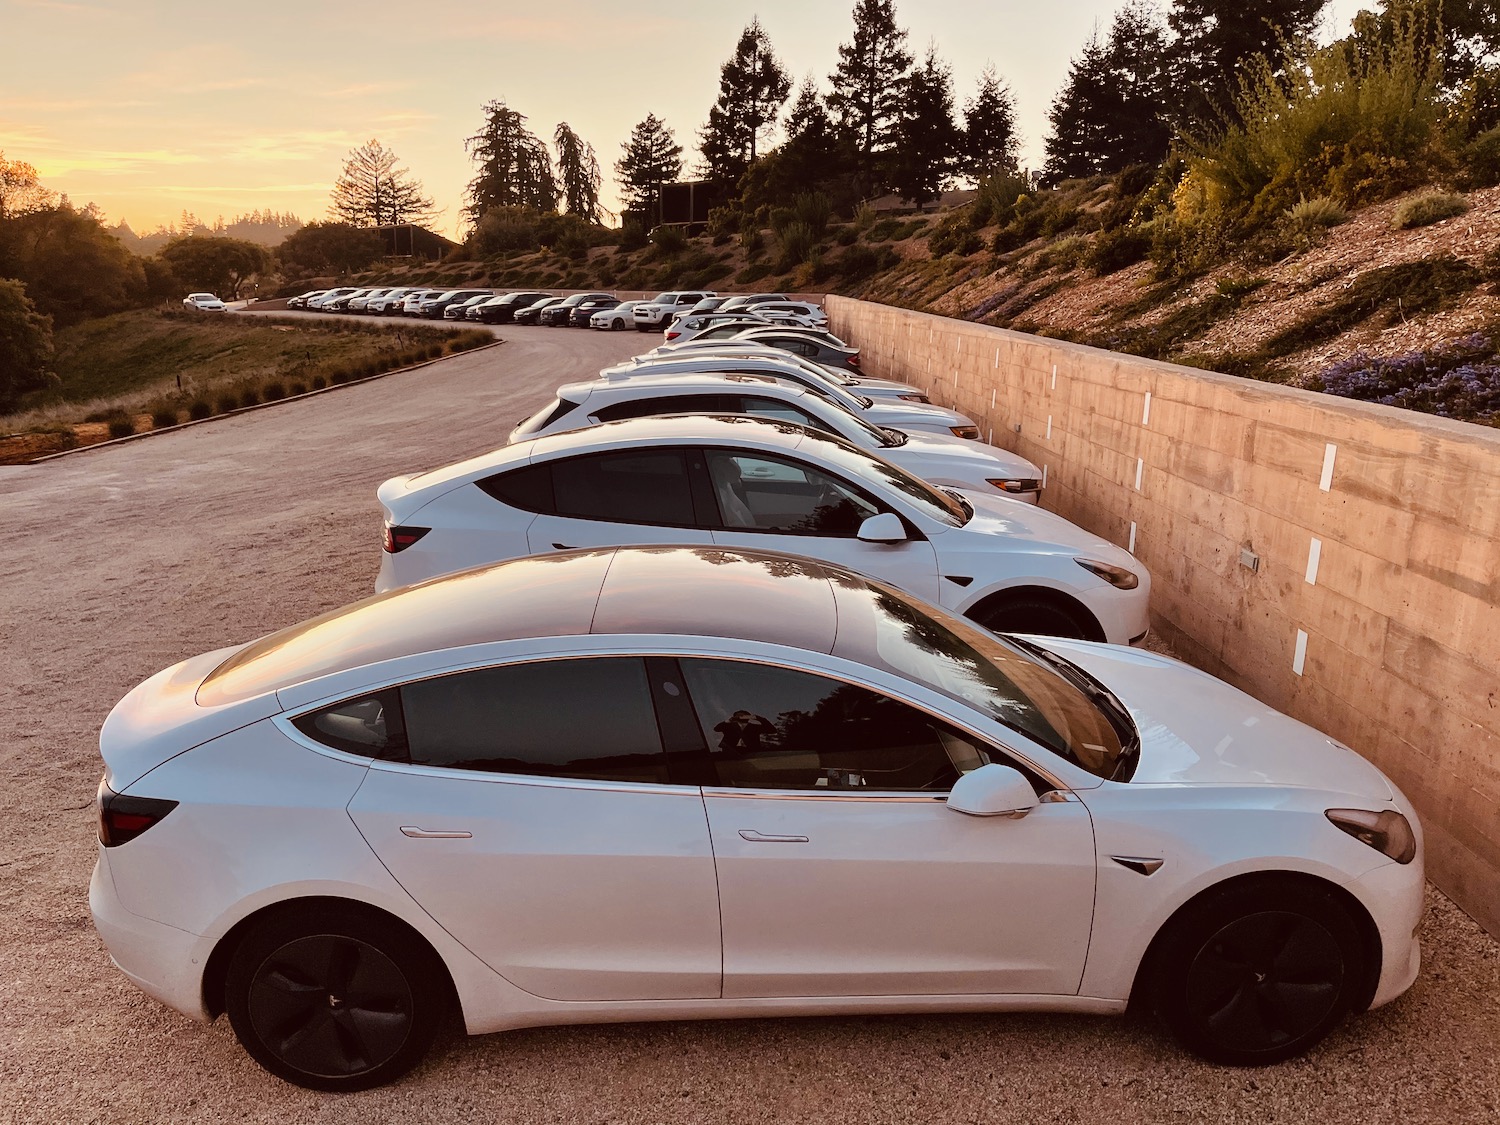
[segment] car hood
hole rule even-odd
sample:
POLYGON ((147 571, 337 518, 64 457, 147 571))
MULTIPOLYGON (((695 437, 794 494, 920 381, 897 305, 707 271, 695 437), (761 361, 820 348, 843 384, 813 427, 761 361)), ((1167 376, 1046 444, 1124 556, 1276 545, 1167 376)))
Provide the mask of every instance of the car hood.
POLYGON ((920 432, 909 432, 905 444, 876 451, 880 455, 896 461, 916 475, 932 483, 954 483, 957 487, 983 489, 990 478, 1040 478, 1040 470, 1028 460, 1007 450, 954 436, 920 432))
POLYGON ((944 552, 964 549, 966 539, 976 548, 988 552, 998 548, 1082 556, 1128 568, 1148 581, 1146 568, 1127 551, 1045 509, 1004 496, 960 489, 962 495, 974 509, 974 516, 961 527, 944 529, 939 534, 944 552), (1000 545, 990 541, 1000 538, 1000 545))
MULTIPOLYGON (((865 420, 877 426, 904 429, 909 426, 923 426, 940 425, 946 428, 974 426, 975 422, 958 412, 934 404, 882 399, 876 398, 870 407, 862 411, 865 420)), ((857 393, 861 388, 850 388, 857 393)))
POLYGON ((1039 637, 1031 639, 1075 663, 1108 687, 1128 710, 1141 735, 1141 756, 1130 785, 1204 785, 1293 786, 1381 801, 1392 801, 1395 792, 1382 773, 1357 753, 1311 727, 1277 711, 1228 684, 1172 658, 1125 647, 1039 637))

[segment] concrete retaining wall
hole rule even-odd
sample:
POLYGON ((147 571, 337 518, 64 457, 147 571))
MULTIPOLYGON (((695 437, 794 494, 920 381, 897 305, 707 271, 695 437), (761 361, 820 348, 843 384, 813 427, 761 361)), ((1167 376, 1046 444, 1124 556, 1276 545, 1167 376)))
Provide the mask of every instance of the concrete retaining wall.
POLYGON ((833 331, 860 346, 867 373, 909 381, 978 420, 993 442, 1036 461, 1047 473, 1043 505, 1136 553, 1152 570, 1154 625, 1189 660, 1356 748, 1386 771, 1416 803, 1425 821, 1430 878, 1493 933, 1500 934, 1500 490, 1500 433, 1486 428, 1127 356, 894 308, 830 296, 826 303, 833 331))

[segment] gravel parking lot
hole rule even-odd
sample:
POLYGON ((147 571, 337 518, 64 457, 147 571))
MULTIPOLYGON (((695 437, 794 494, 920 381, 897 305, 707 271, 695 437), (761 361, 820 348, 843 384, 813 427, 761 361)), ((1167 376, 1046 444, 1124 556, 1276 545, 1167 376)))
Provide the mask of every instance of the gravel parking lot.
POLYGON ((1345 1026, 1306 1058, 1257 1072, 1212 1067, 1185 1056, 1147 1020, 1036 1016, 817 1019, 547 1029, 480 1038, 446 1037, 425 1065, 396 1087, 341 1097, 296 1089, 267 1076, 240 1050, 224 1020, 204 1028, 158 1006, 115 972, 91 924, 85 899, 95 850, 93 795, 100 771, 96 731, 113 703, 135 683, 175 660, 248 639, 369 593, 375 574, 380 530, 374 487, 393 473, 437 466, 495 446, 517 419, 544 403, 555 386, 650 346, 647 337, 516 328, 504 346, 325 395, 26 468, 0 469, 0 569, 7 589, 0 624, 1 728, 0 824, 0 1121, 504 1122, 1126 1122, 1494 1122, 1500 1119, 1500 947, 1441 896, 1430 891, 1422 978, 1403 1000, 1345 1026))

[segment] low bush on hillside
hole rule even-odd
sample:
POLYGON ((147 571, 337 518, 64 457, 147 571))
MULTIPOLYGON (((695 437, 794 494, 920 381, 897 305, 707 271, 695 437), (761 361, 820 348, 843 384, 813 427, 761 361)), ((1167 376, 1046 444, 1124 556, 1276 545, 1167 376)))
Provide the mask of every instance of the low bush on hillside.
POLYGON ((1152 244, 1152 233, 1150 228, 1140 226, 1106 229, 1095 238, 1085 258, 1085 264, 1095 273, 1101 276, 1117 272, 1144 260, 1150 255, 1152 244))
POLYGON ((1392 220, 1393 228, 1400 230, 1414 229, 1427 226, 1465 214, 1471 207, 1463 195, 1443 193, 1427 193, 1403 202, 1397 209, 1392 220))
POLYGON ((1492 334, 1477 333, 1442 348, 1377 359, 1361 351, 1325 370, 1313 383, 1313 388, 1340 396, 1435 414, 1443 417, 1495 424, 1500 421, 1500 363, 1492 334))

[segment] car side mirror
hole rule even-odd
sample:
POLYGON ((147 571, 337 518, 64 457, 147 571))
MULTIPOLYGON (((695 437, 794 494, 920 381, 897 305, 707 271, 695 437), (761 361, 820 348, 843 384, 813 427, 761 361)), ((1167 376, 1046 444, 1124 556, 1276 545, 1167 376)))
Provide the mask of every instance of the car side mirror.
POLYGON ((904 524, 896 514, 887 512, 871 516, 862 522, 857 532, 857 537, 863 542, 893 544, 906 541, 908 537, 904 524))
POLYGON ((1001 816, 1016 818, 1023 817, 1038 805, 1037 795, 1030 783, 1017 769, 992 762, 963 775, 954 786, 947 800, 947 807, 956 812, 982 817, 1001 816))

